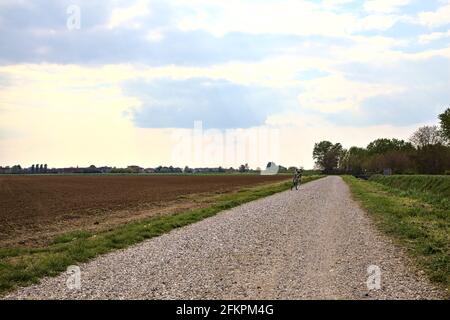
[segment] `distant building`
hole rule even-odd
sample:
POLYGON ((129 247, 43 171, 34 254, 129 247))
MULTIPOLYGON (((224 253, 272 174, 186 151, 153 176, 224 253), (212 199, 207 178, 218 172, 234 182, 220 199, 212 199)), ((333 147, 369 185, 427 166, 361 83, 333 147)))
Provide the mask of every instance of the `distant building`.
POLYGON ((0 166, 0 174, 7 174, 11 172, 11 170, 9 166, 5 167, 0 166))
POLYGON ((104 166, 103 167, 99 167, 98 170, 102 173, 111 173, 112 169, 113 169, 112 167, 104 166))

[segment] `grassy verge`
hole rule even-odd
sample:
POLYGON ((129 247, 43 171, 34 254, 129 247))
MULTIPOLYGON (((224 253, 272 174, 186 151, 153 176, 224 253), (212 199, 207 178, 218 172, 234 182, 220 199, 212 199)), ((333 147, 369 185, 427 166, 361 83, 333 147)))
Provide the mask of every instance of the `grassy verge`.
POLYGON ((413 175, 397 175, 389 176, 375 175, 370 178, 370 180, 402 191, 403 195, 421 200, 428 203, 450 210, 450 176, 413 175))
POLYGON ((401 189, 395 188, 372 181, 364 181, 346 175, 344 179, 349 186, 354 196, 373 217, 376 224, 385 232, 396 239, 398 243, 406 247, 408 252, 414 257, 420 268, 424 270, 432 281, 442 286, 449 292, 450 283, 450 214, 445 202, 441 203, 434 197, 430 197, 426 194, 421 195, 419 190, 407 192, 401 189))
MULTIPOLYGON (((108 231, 95 233, 88 232, 83 230, 58 236, 50 245, 40 248, 0 248, 0 293, 4 293, 20 285, 27 285, 38 282, 39 278, 46 276, 53 276, 66 270, 69 265, 85 262, 99 255, 118 249, 124 248, 150 238, 155 237, 172 230, 210 217, 221 211, 264 197, 286 190, 290 187, 290 182, 279 183, 243 189, 238 192, 222 195, 218 197, 216 202, 209 207, 191 210, 173 215, 156 217, 133 222, 116 227, 108 231)), ((322 177, 320 176, 308 176, 303 178, 303 182, 309 182, 322 177)))

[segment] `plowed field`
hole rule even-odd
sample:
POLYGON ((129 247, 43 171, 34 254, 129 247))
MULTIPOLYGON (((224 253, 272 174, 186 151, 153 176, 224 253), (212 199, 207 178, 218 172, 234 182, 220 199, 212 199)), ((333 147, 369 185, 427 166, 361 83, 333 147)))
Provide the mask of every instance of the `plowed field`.
POLYGON ((210 195, 232 191, 241 188, 269 182, 274 182, 290 178, 285 176, 229 175, 205 175, 191 176, 187 175, 103 176, 53 176, 0 176, 0 244, 18 242, 24 244, 31 244, 39 238, 48 238, 60 232, 80 228, 96 228, 126 221, 155 214, 167 213, 195 206, 195 202, 206 194, 210 195))

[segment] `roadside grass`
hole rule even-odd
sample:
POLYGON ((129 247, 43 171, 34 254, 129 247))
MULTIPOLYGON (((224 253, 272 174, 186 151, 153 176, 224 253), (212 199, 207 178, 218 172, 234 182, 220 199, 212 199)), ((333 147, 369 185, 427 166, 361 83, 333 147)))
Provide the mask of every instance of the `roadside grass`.
POLYGON ((410 197, 422 200, 428 203, 442 207, 450 210, 450 176, 412 175, 395 175, 391 176, 375 175, 370 178, 370 180, 393 188, 402 190, 404 195, 410 197))
MULTIPOLYGON (((154 217, 124 224, 103 232, 90 232, 81 230, 64 234, 56 237, 50 245, 39 248, 0 248, 0 293, 4 294, 19 286, 24 286, 39 282, 40 278, 47 276, 54 276, 64 271, 71 265, 85 262, 99 255, 107 253, 117 249, 122 249, 147 239, 161 235, 175 229, 204 219, 213 216, 221 211, 286 190, 290 188, 290 182, 274 183, 260 186, 243 188, 239 191, 218 196, 215 202, 206 208, 195 209, 171 215, 154 217)), ((307 176, 303 178, 303 183, 309 182, 324 177, 318 175, 314 176, 307 176)))
POLYGON ((354 196, 373 217, 376 224, 379 228, 392 237, 400 244, 404 246, 417 263, 420 268, 429 276, 430 280, 443 287, 450 298, 450 213, 447 206, 447 202, 439 200, 436 194, 432 198, 426 188, 423 195, 418 189, 407 191, 371 181, 363 181, 350 176, 343 176, 344 180, 349 186, 354 196))

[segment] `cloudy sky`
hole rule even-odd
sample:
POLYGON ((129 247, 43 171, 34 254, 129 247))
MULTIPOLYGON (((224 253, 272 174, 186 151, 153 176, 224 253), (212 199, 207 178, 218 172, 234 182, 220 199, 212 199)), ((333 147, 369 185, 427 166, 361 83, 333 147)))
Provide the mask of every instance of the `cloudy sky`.
POLYGON ((51 166, 106 165, 122 166, 136 164, 146 167, 160 165, 237 165, 245 161, 256 168, 273 159, 285 165, 313 167, 311 156, 314 142, 326 139, 349 146, 364 146, 377 137, 407 138, 419 125, 436 123, 436 116, 450 104, 450 0, 263 0, 219 1, 212 0, 172 1, 148 0, 125 1, 0 0, 0 165, 47 163, 51 166), (241 137, 250 144, 244 153, 229 156, 226 146, 230 136, 241 137), (193 128, 196 121, 201 121, 202 133, 198 129, 193 128), (266 157, 259 149, 270 149, 266 157))

